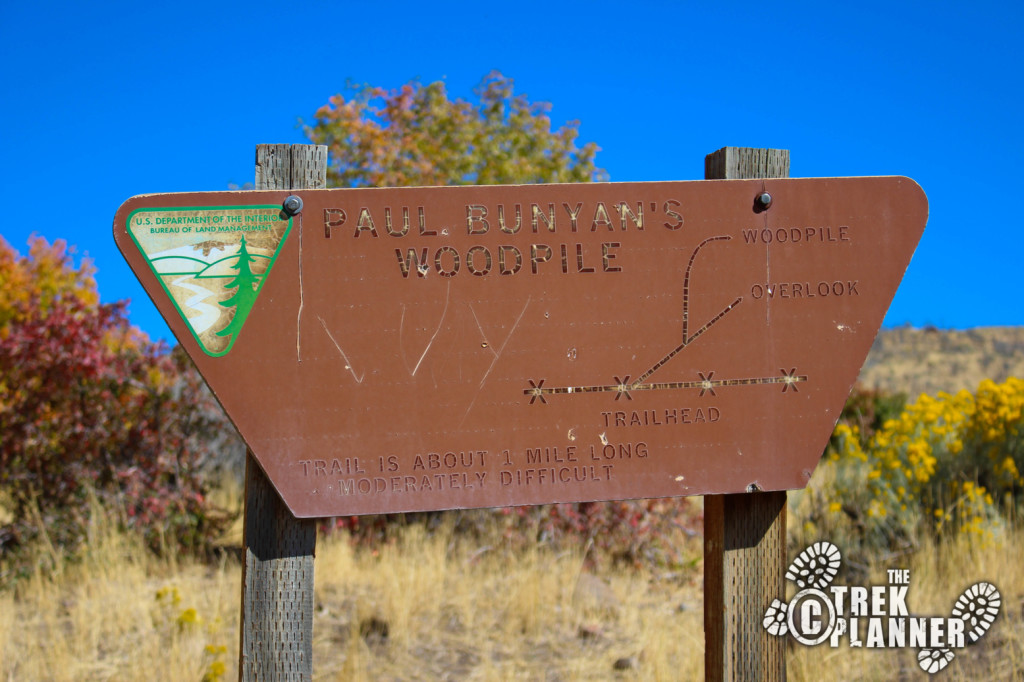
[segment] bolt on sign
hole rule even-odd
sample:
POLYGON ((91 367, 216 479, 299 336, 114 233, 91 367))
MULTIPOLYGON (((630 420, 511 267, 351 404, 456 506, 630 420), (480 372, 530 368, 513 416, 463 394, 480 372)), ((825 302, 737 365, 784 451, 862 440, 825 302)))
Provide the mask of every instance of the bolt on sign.
POLYGON ((113 231, 121 251, 294 515, 310 517, 801 488, 813 472, 926 224, 927 199, 918 185, 905 177, 876 177, 295 191, 304 208, 294 216, 282 210, 288 190, 145 195, 130 199, 118 210, 113 231))

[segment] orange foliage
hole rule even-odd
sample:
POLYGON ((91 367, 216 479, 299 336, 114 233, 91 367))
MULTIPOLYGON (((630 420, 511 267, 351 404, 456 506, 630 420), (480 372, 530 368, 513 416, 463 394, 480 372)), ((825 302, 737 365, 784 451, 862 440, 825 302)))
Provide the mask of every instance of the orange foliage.
POLYGON ((29 257, 23 257, 0 235, 0 336, 7 335, 11 323, 24 320, 32 309, 45 314, 59 300, 74 297, 87 306, 96 305, 99 299, 93 274, 95 270, 88 259, 83 259, 78 268, 74 268, 72 256, 64 240, 57 239, 51 246, 43 237, 34 235, 29 238, 29 257))
POLYGON ((593 164, 598 147, 592 142, 577 148, 578 120, 552 131, 548 103, 530 103, 524 94, 514 95, 512 80, 492 71, 475 90, 478 103, 449 99, 443 82, 438 81, 425 86, 415 80, 392 92, 378 87, 364 86, 348 98, 338 93, 316 112, 315 121, 304 129, 312 142, 329 146, 328 183, 338 186, 425 186, 479 184, 513 184, 559 182, 586 182, 604 178, 604 172, 593 164))

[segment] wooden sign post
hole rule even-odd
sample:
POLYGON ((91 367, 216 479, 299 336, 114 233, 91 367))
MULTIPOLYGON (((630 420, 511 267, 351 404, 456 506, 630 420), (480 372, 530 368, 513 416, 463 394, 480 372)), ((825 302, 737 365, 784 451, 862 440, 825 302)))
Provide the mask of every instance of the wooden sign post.
POLYGON ((787 152, 726 148, 708 157, 708 176, 722 181, 325 189, 325 147, 260 145, 256 191, 145 195, 128 199, 115 216, 114 237, 132 268, 250 448, 246 484, 245 555, 240 666, 242 680, 311 678, 314 520, 322 517, 706 494, 707 672, 709 679, 781 679, 785 672, 782 643, 759 630, 765 603, 782 594, 786 491, 807 485, 919 239, 927 217, 927 200, 917 183, 902 177, 788 179, 787 152))
MULTIPOLYGON (((316 528, 315 519, 297 519, 283 502, 249 450, 246 467, 243 546, 244 552, 241 604, 239 678, 244 682, 271 680, 302 682, 312 679, 314 567, 316 528)), ((327 146, 295 145, 258 145, 256 151, 256 190, 303 189, 321 189, 326 186, 327 146)))
MULTIPOLYGON (((742 680, 782 681, 786 679, 785 638, 768 636, 762 625, 762 617, 772 598, 784 596, 786 561, 786 491, 753 491, 745 493, 704 496, 704 579, 705 679, 709 681, 742 680)), ((726 147, 706 156, 705 179, 785 178, 789 176, 789 150, 726 147)))

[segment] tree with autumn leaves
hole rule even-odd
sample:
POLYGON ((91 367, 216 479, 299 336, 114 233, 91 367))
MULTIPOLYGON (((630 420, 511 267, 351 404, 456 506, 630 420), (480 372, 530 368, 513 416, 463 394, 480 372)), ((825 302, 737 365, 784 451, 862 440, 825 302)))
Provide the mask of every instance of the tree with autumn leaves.
POLYGON ((442 80, 424 85, 415 80, 393 91, 365 85, 346 97, 338 93, 316 112, 315 120, 304 129, 311 142, 329 146, 328 184, 342 187, 425 186, 483 184, 519 184, 592 181, 604 179, 605 173, 593 163, 598 148, 593 142, 577 147, 578 121, 571 121, 554 131, 548 114, 552 105, 542 102, 531 103, 524 94, 515 94, 513 80, 495 71, 486 76, 475 90, 476 103, 461 99, 450 100, 442 80))
POLYGON ((125 526, 141 531, 153 547, 201 547, 224 521, 210 511, 200 470, 201 461, 210 455, 208 442, 211 436, 210 399, 183 353, 153 342, 127 321, 126 302, 101 304, 88 261, 75 265, 64 242, 32 237, 25 257, 0 238, 0 505, 10 518, 0 524, 0 550, 10 550, 43 533, 55 545, 71 548, 85 536, 94 504, 117 512, 125 526))

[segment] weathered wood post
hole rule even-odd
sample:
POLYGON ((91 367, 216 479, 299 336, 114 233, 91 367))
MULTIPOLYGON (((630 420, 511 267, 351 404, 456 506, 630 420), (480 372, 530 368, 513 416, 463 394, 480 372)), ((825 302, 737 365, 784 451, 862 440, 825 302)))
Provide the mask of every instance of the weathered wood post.
MULTIPOLYGON (((241 606, 239 679, 245 682, 260 680, 310 680, 312 675, 313 586, 314 582, 313 562, 316 538, 315 519, 296 519, 281 499, 250 451, 247 455, 245 492, 244 557, 241 606)), ((258 145, 256 149, 256 189, 323 189, 326 185, 327 147, 312 145, 258 145)))
MULTIPOLYGON (((704 496, 704 571, 705 679, 710 681, 729 680, 782 680, 786 679, 785 638, 768 636, 762 625, 764 612, 772 597, 784 597, 786 561, 786 491, 704 496)), ((707 156, 705 162, 705 179, 787 178, 789 174, 789 150, 725 147, 707 156)))

